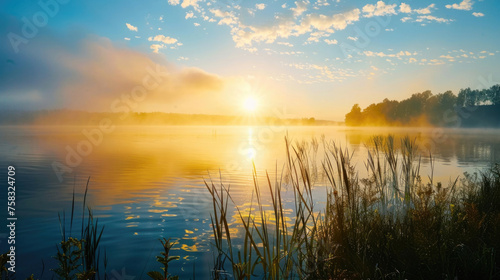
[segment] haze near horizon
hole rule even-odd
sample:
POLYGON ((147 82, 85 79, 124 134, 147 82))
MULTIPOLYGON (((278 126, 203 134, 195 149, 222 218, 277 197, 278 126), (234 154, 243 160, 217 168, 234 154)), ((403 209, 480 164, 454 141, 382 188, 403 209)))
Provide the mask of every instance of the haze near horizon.
POLYGON ((356 102, 362 108, 385 99, 402 100, 414 93, 430 90, 435 94, 451 90, 456 94, 462 88, 484 89, 500 82, 498 70, 500 37, 494 35, 498 33, 500 5, 494 1, 406 1, 401 2, 369 1, 267 1, 255 2, 233 1, 172 0, 149 2, 87 1, 83 2, 48 0, 21 5, 14 1, 2 2, 0 31, 6 35, 0 44, 2 62, 0 83, 1 109, 27 110, 66 109, 113 112, 123 111, 204 114, 273 116, 273 111, 285 109, 289 117, 312 117, 340 122, 356 102))

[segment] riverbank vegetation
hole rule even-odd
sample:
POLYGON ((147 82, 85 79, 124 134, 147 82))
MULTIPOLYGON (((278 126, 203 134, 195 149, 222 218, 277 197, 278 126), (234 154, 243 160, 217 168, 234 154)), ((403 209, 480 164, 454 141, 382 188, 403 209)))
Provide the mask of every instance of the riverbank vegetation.
MULTIPOLYGON (((326 207, 319 207, 313 196, 315 185, 313 166, 311 154, 317 149, 314 144, 288 145, 288 161, 286 175, 279 181, 274 181, 266 175, 266 185, 260 186, 257 176, 262 176, 254 173, 254 193, 253 210, 249 212, 236 208, 238 222, 242 224, 243 233, 236 237, 230 229, 231 219, 231 193, 228 187, 220 184, 206 183, 214 202, 214 212, 212 220, 216 247, 219 252, 216 271, 226 272, 219 264, 230 263, 226 268, 237 279, 252 279, 254 274, 263 279, 498 279, 500 275, 500 257, 497 252, 500 244, 500 168, 496 166, 481 174, 467 174, 447 184, 433 181, 432 173, 424 179, 420 174, 420 159, 414 141, 404 137, 399 145, 393 137, 375 137, 370 144, 370 151, 365 163, 368 174, 367 178, 360 178, 349 151, 333 142, 324 142, 324 159, 321 165, 327 180, 326 207), (295 208, 291 217, 282 202, 281 197, 285 186, 292 187, 295 197, 295 208), (263 202, 264 195, 271 196, 271 203, 263 202)), ((224 275, 215 275, 214 279, 227 279, 224 275)))
POLYGON ((433 95, 430 90, 419 93, 415 93, 409 98, 400 101, 385 99, 381 103, 372 104, 363 109, 357 104, 353 106, 350 112, 346 114, 345 119, 346 125, 353 126, 433 126, 456 127, 500 127, 500 85, 495 85, 489 88, 481 90, 473 90, 469 88, 461 89, 457 95, 450 91, 433 95))
POLYGON ((168 126, 217 126, 222 125, 226 126, 253 125, 288 125, 292 126, 311 125, 321 126, 328 125, 339 125, 343 123, 325 120, 318 120, 312 117, 308 118, 289 118, 286 111, 278 110, 274 111, 271 116, 258 116, 252 115, 242 116, 220 115, 194 114, 169 113, 155 112, 129 112, 123 113, 101 112, 94 112, 71 110, 41 110, 39 111, 6 111, 0 112, 0 125, 66 125, 99 126, 103 120, 113 125, 168 126))
MULTIPOLYGON (((280 177, 272 178, 266 174, 253 173, 253 198, 248 209, 237 205, 233 200, 229 186, 215 181, 206 181, 206 187, 212 198, 211 226, 213 233, 213 268, 210 274, 213 279, 500 279, 500 166, 496 165, 483 172, 468 174, 445 183, 435 182, 432 173, 421 175, 420 170, 422 158, 414 141, 407 137, 400 139, 389 137, 373 137, 367 145, 369 151, 364 163, 367 176, 360 177, 360 163, 352 162, 352 152, 332 141, 328 140, 296 143, 286 140, 287 162, 280 177), (292 194, 293 207, 288 207, 284 201, 285 193, 292 194), (322 187, 322 198, 314 197, 322 187), (321 162, 316 163, 316 158, 322 158, 321 162)), ((62 239, 55 257, 60 266, 52 270, 56 279, 106 279, 106 256, 100 258, 100 240, 103 230, 92 217, 92 211, 88 208, 81 227, 80 238, 75 238, 64 230, 67 226, 63 215, 61 222, 62 239)), ((171 265, 177 258, 168 254, 172 246, 180 246, 162 238, 163 253, 156 258, 163 270, 147 273, 153 279, 177 279, 175 267, 171 265)), ((2 280, 10 278, 4 269, 1 273, 2 280)), ((74 205, 68 229, 72 229, 74 205)), ((5 255, 1 259, 3 268, 5 264, 5 255)))

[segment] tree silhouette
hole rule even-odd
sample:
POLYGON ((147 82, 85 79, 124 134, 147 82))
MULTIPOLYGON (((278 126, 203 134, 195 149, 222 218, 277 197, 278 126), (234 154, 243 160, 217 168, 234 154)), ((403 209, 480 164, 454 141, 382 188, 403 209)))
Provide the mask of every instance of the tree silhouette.
POLYGON ((448 91, 435 95, 429 90, 419 93, 412 94, 410 97, 399 102, 386 99, 379 103, 375 103, 371 104, 362 110, 358 104, 354 105, 349 113, 345 117, 345 123, 350 126, 373 125, 422 125, 422 123, 433 125, 446 126, 448 121, 452 118, 457 116, 457 110, 462 107, 469 107, 500 106, 500 85, 494 85, 488 89, 476 90, 469 88, 460 89, 457 97, 452 91, 448 91))

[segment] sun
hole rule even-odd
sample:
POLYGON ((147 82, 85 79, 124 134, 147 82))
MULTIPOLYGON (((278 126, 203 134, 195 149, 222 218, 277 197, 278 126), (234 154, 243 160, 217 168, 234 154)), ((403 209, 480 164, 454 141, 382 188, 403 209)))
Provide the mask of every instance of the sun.
POLYGON ((256 111, 258 107, 258 103, 256 99, 254 97, 250 96, 244 100, 243 105, 244 109, 248 112, 254 112, 256 111))

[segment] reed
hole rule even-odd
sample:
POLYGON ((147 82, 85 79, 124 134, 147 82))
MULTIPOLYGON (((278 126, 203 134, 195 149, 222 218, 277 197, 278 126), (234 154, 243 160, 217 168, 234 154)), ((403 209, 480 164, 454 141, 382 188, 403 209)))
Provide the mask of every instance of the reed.
POLYGON ((155 271, 151 271, 147 273, 149 277, 155 280, 177 280, 180 278, 175 275, 171 275, 168 271, 169 264, 171 261, 178 260, 180 256, 170 256, 170 252, 171 248, 175 245, 175 242, 170 242, 170 239, 162 238, 164 239, 160 239, 163 249, 163 251, 160 256, 156 257, 158 263, 162 264, 162 268, 161 268, 163 272, 155 271))
MULTIPOLYGON (((88 280, 97 279, 102 279, 98 272, 100 264, 100 251, 99 244, 104 230, 104 226, 99 228, 98 219, 94 219, 92 209, 86 205, 86 201, 90 179, 90 176, 87 181, 82 206, 81 226, 80 233, 80 238, 73 237, 72 234, 73 223, 75 215, 75 194, 73 190, 71 213, 69 219, 69 229, 66 223, 66 216, 64 210, 62 216, 58 214, 62 241, 57 245, 57 253, 54 257, 58 263, 58 267, 52 270, 56 274, 57 278, 66 280, 77 279, 84 279, 88 280)), ((103 279, 107 279, 107 277, 104 269, 103 279)), ((107 262, 106 256, 103 262, 105 267, 107 262)))
MULTIPOLYGON (((229 186, 213 180, 205 181, 206 188, 212 197, 211 225, 215 250, 213 268, 209 275, 214 279, 500 279, 500 196, 500 165, 494 165, 488 170, 471 174, 465 173, 463 177, 452 180, 445 186, 433 178, 433 160, 430 154, 431 173, 425 179, 420 176, 421 158, 414 140, 404 137, 398 141, 392 136, 383 137, 377 136, 367 143, 366 176, 360 179, 352 151, 328 140, 294 143, 285 137, 287 160, 280 175, 272 180, 268 173, 260 176, 253 165, 253 189, 250 207, 238 206, 229 186), (324 189, 323 205, 312 195, 324 189), (293 205, 289 207, 283 198, 288 194, 293 194, 293 205), (316 162, 319 150, 322 154, 319 170, 316 162)), ((68 228, 65 212, 58 216, 62 240, 57 247, 58 268, 52 270, 58 279, 107 279, 106 271, 107 257, 101 260, 99 246, 104 227, 100 227, 86 203, 90 177, 86 185, 82 209, 80 237, 74 237, 72 231, 75 214, 75 196, 74 192, 68 228)), ((179 258, 170 256, 170 251, 174 243, 162 238, 163 251, 157 259, 163 266, 163 272, 153 271, 147 274, 154 279, 179 279, 168 270, 170 262, 179 258)), ((6 253, 0 256, 0 279, 13 279, 6 269, 7 257, 6 253)))
MULTIPOLYGON (((492 279, 500 277, 498 250, 500 241, 500 170, 497 165, 487 172, 473 175, 465 174, 465 178, 452 180, 446 186, 433 180, 433 172, 424 180, 420 174, 421 158, 414 140, 404 136, 398 143, 393 136, 375 137, 367 144, 368 154, 365 165, 368 176, 360 179, 350 151, 333 142, 322 140, 322 170, 318 173, 314 163, 318 149, 317 142, 293 144, 286 138, 287 162, 281 176, 273 181, 266 172, 263 187, 254 165, 253 178, 254 186, 250 211, 236 205, 229 187, 221 182, 217 184, 212 180, 205 183, 213 199, 212 227, 217 255, 212 275, 212 279, 227 279, 230 274, 236 279, 449 279, 459 278, 492 279), (291 187, 295 201, 293 209, 286 209, 282 198, 285 186, 291 187), (326 186, 326 205, 319 208, 312 192, 317 188, 326 186), (230 228, 241 223, 243 231, 236 235, 230 228), (317 181, 324 176, 326 183, 317 181)), ((431 168, 434 160, 430 155, 431 168)))

